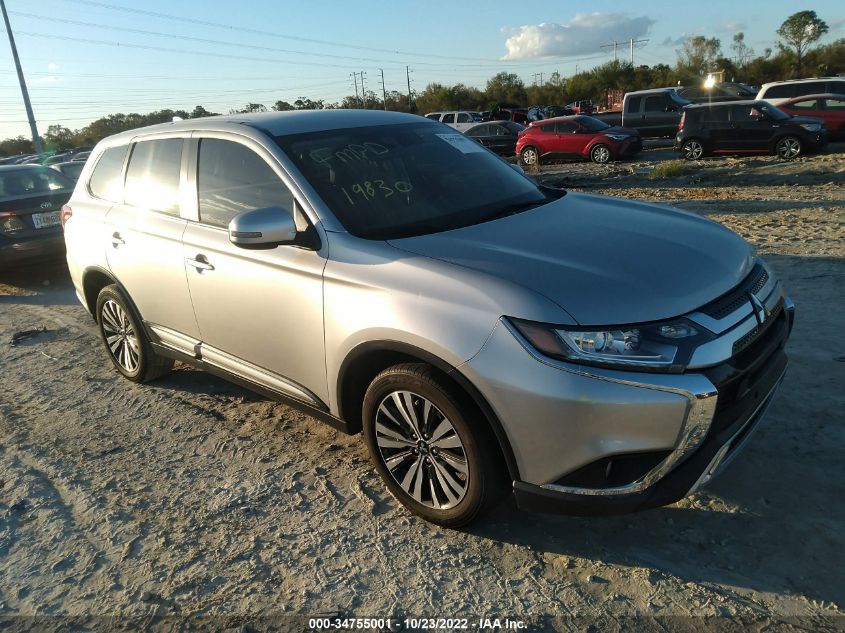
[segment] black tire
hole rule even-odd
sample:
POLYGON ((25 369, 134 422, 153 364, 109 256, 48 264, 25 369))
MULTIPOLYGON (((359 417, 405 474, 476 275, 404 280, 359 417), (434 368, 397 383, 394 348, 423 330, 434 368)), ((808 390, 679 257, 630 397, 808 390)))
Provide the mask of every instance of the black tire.
POLYGON ((785 160, 791 160, 799 157, 803 152, 803 145, 800 139, 795 136, 787 135, 778 139, 775 144, 775 153, 781 158, 785 160))
POLYGON ((126 378, 134 382, 143 383, 154 380, 166 374, 173 368, 174 360, 158 356, 153 350, 142 324, 131 303, 117 285, 112 284, 102 289, 98 296, 96 306, 96 318, 101 337, 108 355, 116 369, 126 378))
POLYGON ((590 153, 590 157, 593 162, 599 164, 606 164, 610 162, 612 157, 609 147, 603 143, 598 143, 591 148, 590 153))
POLYGON ((698 160, 704 156, 705 152, 703 143, 698 139, 693 138, 685 140, 681 147, 681 152, 684 158, 688 160, 698 160))
POLYGON ((520 161, 524 166, 533 167, 539 167, 541 160, 539 151, 534 146, 527 146, 521 149, 519 156, 520 161))
POLYGON ((390 492, 409 510, 428 521, 445 527, 456 528, 470 523, 493 504, 506 489, 507 470, 492 431, 463 394, 454 389, 433 367, 422 363, 408 363, 390 367, 376 376, 365 394, 362 413, 364 437, 374 465, 390 492), (383 410, 397 412, 395 395, 403 402, 403 394, 408 394, 411 416, 419 423, 421 434, 430 444, 411 433, 404 434, 402 424, 393 424, 383 410), (384 447, 384 442, 399 437, 398 433, 404 437, 402 446, 384 447), (443 427, 444 420, 451 427, 436 440, 436 432, 443 427), (455 462, 466 468, 466 475, 451 467, 455 462), (407 482, 408 492, 401 486, 400 477, 407 482), (387 461, 394 461, 393 472, 388 468, 387 461), (428 416, 424 416, 426 404, 430 404, 428 416), (448 480, 459 485, 452 487, 447 485, 448 480), (444 479, 443 470, 453 478, 444 479), (449 493, 457 499, 446 498, 449 493))

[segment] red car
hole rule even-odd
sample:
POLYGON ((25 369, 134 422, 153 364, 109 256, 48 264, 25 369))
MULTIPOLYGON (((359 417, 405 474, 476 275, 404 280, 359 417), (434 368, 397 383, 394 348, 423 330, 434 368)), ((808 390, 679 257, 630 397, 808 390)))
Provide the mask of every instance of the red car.
POLYGON ((553 118, 534 123, 518 135, 516 151, 524 165, 537 165, 543 158, 560 157, 579 157, 589 159, 597 163, 603 163, 634 155, 642 150, 642 140, 637 130, 619 127, 612 127, 601 121, 589 116, 580 115, 553 118))
POLYGON ((790 115, 797 116, 811 116, 823 120, 828 131, 829 139, 834 140, 845 140, 845 95, 841 94, 826 93, 826 94, 807 95, 793 98, 778 104, 778 108, 790 115))

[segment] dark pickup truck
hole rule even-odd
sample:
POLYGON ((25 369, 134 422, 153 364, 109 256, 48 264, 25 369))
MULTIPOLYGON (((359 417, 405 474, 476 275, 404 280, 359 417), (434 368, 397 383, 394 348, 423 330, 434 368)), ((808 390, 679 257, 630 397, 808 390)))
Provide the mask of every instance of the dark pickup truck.
POLYGON ((619 126, 638 130, 641 136, 645 138, 673 137, 677 131, 683 108, 693 102, 682 97, 672 88, 657 89, 629 92, 624 95, 622 111, 616 111, 591 114, 611 126, 619 126))

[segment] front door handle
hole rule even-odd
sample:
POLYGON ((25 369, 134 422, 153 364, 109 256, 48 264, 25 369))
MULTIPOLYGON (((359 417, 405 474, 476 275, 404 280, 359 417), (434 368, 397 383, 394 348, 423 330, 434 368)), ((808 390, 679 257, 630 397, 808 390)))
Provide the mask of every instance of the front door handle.
POLYGON ((214 266, 208 262, 207 258, 203 255, 199 254, 194 258, 186 258, 186 263, 190 266, 194 267, 199 273, 205 270, 212 271, 214 270, 214 266))
POLYGON ((112 242, 114 249, 121 245, 125 245, 125 240, 121 236, 119 232, 114 232, 112 236, 112 242))

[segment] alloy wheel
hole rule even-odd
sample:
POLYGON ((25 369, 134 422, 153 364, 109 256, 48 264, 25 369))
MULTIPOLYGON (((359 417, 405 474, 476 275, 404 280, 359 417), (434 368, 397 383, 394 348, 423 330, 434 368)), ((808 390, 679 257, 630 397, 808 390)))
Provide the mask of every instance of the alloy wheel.
POLYGON ((527 165, 533 165, 537 164, 538 159, 538 155, 536 150, 532 148, 527 148, 522 151, 521 155, 523 162, 527 165))
POLYGON ((606 146, 602 145, 597 145, 592 151, 592 157, 593 161, 597 163, 602 164, 609 162, 610 158, 610 151, 606 146))
POLYGON ((140 345, 138 337, 125 311, 116 301, 109 299, 101 307, 101 321, 106 343, 115 361, 125 370, 131 373, 137 371, 140 360, 140 345))
POLYGON ((696 160, 702 157, 704 150, 702 144, 696 140, 691 140, 684 143, 682 150, 685 158, 689 160, 696 160))
POLYGON ((463 442, 449 419, 430 401, 424 397, 409 391, 395 391, 388 394, 379 404, 375 418, 375 439, 382 459, 391 476, 407 494, 417 502, 427 507, 442 510, 456 506, 466 495, 469 482, 469 467, 463 442))
POLYGON ((778 155, 785 159, 791 159, 797 157, 801 152, 801 145, 799 140, 792 137, 787 137, 782 139, 778 142, 777 149, 778 155))

